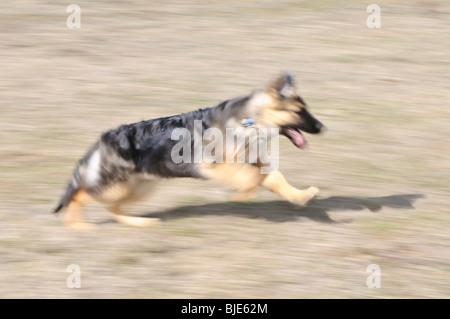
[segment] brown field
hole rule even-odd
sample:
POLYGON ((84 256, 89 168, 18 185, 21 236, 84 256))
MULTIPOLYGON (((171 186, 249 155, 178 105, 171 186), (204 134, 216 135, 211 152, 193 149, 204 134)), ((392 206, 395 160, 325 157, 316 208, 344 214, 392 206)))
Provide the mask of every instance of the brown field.
POLYGON ((66 1, 2 1, 0 12, 0 298, 450 298, 449 194, 450 190, 450 106, 450 1, 376 1, 381 7, 381 29, 368 29, 366 6, 374 1, 115 1, 77 1, 81 8, 81 29, 66 28, 66 1), (88 205, 85 218, 96 226, 94 231, 74 231, 63 226, 62 215, 51 214, 78 159, 102 132, 122 124, 212 106, 225 99, 248 93, 276 76, 282 70, 292 70, 311 111, 329 128, 324 136, 308 136, 309 148, 299 151, 284 137, 280 142, 281 168, 290 182, 301 189, 313 185, 321 189, 321 197, 305 208, 298 208, 262 189, 255 203, 229 203, 229 193, 217 183, 186 179, 164 181, 151 198, 131 208, 133 213, 162 217, 162 224, 149 228, 131 228, 115 222, 100 204, 88 205), (368 289, 366 266, 377 263, 381 269, 381 289, 368 289), (68 289, 66 283, 70 263, 81 266, 81 289, 68 289))

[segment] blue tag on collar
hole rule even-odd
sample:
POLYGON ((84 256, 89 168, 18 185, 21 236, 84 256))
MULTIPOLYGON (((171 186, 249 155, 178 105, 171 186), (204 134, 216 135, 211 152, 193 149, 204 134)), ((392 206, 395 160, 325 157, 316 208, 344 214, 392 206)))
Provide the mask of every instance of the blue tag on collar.
POLYGON ((242 120, 242 126, 247 127, 252 126, 255 122, 253 118, 248 117, 242 120))

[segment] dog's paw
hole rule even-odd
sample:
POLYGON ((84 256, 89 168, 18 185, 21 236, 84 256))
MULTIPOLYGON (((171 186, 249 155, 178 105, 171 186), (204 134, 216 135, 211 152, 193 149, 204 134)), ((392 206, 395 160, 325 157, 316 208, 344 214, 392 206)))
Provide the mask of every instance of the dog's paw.
POLYGON ((293 203, 297 205, 304 206, 320 193, 319 189, 316 187, 309 187, 308 189, 299 191, 299 192, 292 201, 293 203))
POLYGON ((307 191, 311 193, 313 197, 317 196, 320 192, 320 190, 316 187, 312 186, 308 188, 307 191))

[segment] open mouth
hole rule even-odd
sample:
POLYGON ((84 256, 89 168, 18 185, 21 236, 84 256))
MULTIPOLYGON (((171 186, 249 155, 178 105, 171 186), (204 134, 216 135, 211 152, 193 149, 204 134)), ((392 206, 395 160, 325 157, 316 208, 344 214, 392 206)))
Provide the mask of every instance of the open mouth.
POLYGON ((282 128, 282 134, 289 138, 294 145, 299 148, 302 149, 306 146, 306 140, 302 134, 298 129, 288 126, 282 128))

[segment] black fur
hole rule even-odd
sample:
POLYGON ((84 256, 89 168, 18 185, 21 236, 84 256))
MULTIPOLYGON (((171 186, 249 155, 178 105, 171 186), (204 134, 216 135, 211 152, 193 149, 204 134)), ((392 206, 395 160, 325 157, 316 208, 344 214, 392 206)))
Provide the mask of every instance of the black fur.
POLYGON ((299 115, 302 120, 302 122, 296 126, 293 126, 296 128, 302 131, 312 134, 316 134, 321 132, 323 127, 323 124, 318 120, 305 108, 304 108, 299 112, 298 113, 299 115))

